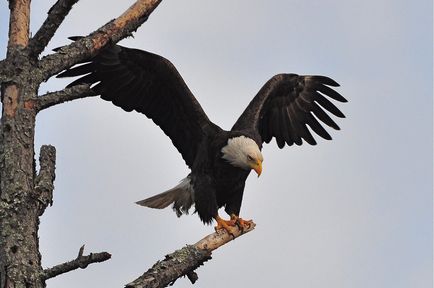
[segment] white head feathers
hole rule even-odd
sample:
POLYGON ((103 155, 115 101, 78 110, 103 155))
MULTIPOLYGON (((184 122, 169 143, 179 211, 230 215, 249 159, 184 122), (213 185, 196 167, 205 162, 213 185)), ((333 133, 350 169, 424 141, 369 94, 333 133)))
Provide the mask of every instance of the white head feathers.
POLYGON ((221 151, 223 154, 222 158, 228 161, 232 165, 243 169, 250 170, 251 168, 251 163, 258 161, 263 162, 263 157, 256 142, 250 138, 243 136, 238 136, 240 137, 230 138, 227 145, 223 147, 221 151))

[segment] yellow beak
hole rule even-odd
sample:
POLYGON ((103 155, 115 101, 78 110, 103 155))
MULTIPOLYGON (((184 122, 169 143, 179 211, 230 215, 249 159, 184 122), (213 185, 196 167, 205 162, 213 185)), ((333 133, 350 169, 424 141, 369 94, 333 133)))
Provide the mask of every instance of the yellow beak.
POLYGON ((257 162, 253 164, 252 164, 251 168, 257 173, 258 177, 261 175, 262 171, 262 162, 259 160, 257 160, 257 162))

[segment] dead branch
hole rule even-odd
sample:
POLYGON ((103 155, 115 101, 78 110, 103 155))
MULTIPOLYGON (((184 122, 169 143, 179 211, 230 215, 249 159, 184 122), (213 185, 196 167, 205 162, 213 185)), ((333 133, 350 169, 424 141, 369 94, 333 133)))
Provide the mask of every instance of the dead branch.
POLYGON ((37 111, 40 111, 49 107, 69 101, 99 95, 90 89, 90 85, 86 84, 79 84, 81 85, 76 85, 72 87, 66 88, 60 91, 48 93, 38 97, 36 103, 37 107, 37 111))
POLYGON ((53 278, 57 276, 80 268, 84 269, 90 264, 103 262, 111 258, 111 254, 106 252, 96 253, 91 253, 87 256, 83 256, 84 244, 80 249, 77 258, 71 261, 60 264, 55 266, 51 268, 44 269, 42 277, 44 281, 48 279, 53 278))
POLYGON ((36 58, 45 48, 67 15, 70 11, 73 5, 79 1, 77 0, 58 0, 50 9, 48 12, 48 16, 40 28, 36 33, 35 36, 30 39, 28 47, 29 51, 29 55, 36 58))
POLYGON ((138 0, 118 18, 109 22, 88 36, 63 47, 56 53, 43 57, 39 63, 39 73, 42 81, 46 80, 50 77, 68 68, 77 63, 97 54, 97 52, 107 44, 111 42, 115 43, 128 36, 147 20, 149 16, 162 0, 138 0))
POLYGON ((54 185, 55 175, 55 171, 56 151, 54 146, 48 145, 43 145, 40 150, 40 155, 39 159, 40 165, 40 169, 39 173, 36 177, 34 191, 33 195, 38 199, 40 215, 43 213, 48 204, 52 204, 54 185))
POLYGON ((189 245, 166 256, 164 260, 159 261, 141 276, 124 287, 126 288, 158 288, 165 287, 174 283, 179 278, 183 276, 187 276, 193 284, 198 278, 197 274, 193 271, 211 258, 212 251, 218 248, 240 236, 253 230, 256 225, 253 222, 248 228, 243 230, 235 228, 231 235, 226 230, 219 230, 216 232, 205 237, 193 245, 189 245))

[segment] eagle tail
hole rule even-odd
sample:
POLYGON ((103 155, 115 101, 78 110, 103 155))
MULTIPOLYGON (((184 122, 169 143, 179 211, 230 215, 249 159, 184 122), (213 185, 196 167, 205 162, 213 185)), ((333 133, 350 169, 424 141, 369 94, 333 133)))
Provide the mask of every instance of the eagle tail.
POLYGON ((176 213, 179 218, 183 213, 188 215, 189 208, 193 205, 194 201, 193 194, 193 189, 189 177, 186 177, 175 187, 164 192, 140 201, 136 202, 136 204, 147 207, 151 208, 162 209, 167 207, 173 203, 173 209, 176 213))

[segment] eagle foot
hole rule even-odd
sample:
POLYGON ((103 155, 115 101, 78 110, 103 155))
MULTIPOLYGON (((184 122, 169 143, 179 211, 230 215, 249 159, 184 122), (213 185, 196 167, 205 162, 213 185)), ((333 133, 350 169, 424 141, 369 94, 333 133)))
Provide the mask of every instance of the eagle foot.
POLYGON ((235 227, 237 226, 236 221, 231 218, 230 220, 225 220, 217 216, 215 219, 217 223, 217 226, 215 226, 215 230, 216 232, 222 229, 226 230, 233 238, 235 238, 234 231, 235 227))
POLYGON ((245 230, 246 229, 250 228, 250 225, 254 222, 251 220, 245 220, 234 214, 231 215, 231 220, 234 221, 235 221, 235 225, 237 225, 239 229, 240 229, 243 234, 245 230))

